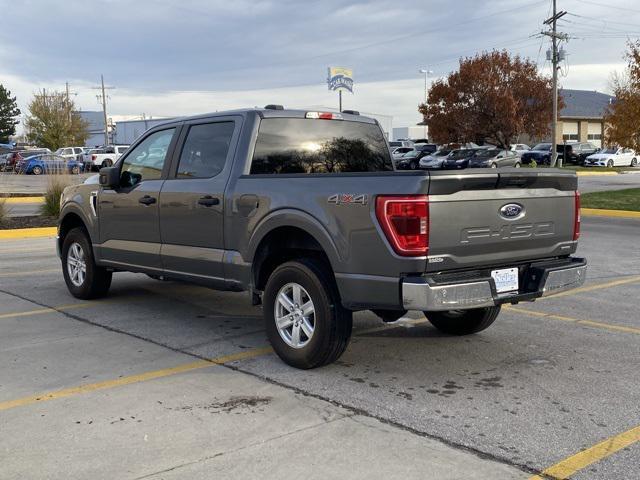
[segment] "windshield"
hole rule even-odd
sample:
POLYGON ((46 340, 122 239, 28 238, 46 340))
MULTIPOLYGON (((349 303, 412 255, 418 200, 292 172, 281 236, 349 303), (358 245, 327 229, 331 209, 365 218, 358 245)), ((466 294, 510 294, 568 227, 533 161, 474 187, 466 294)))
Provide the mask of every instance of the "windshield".
POLYGON ((451 150, 441 150, 433 154, 433 156, 445 156, 449 155, 450 152, 451 154, 451 150))
POLYGON ((255 147, 251 169, 251 174, 338 173, 345 172, 368 172, 393 171, 393 166, 389 151, 381 128, 377 124, 351 121, 290 118, 266 118, 261 121, 255 147))
POLYGON ((606 154, 613 154, 617 153, 617 149, 612 148, 608 148, 603 150, 599 153, 606 154))
POLYGON ((498 155, 499 151, 500 150, 485 149, 484 150, 480 150, 473 155, 477 158, 490 158, 495 156, 498 155))
POLYGON ((539 143, 541 144, 537 144, 533 149, 534 150, 543 151, 547 151, 551 149, 551 144, 549 143, 539 143))
POLYGON ((414 157, 418 156, 419 154, 419 152, 415 150, 413 150, 403 155, 403 158, 414 157))
POLYGON ((470 149, 461 149, 463 150, 458 150, 451 152, 448 158, 455 160, 459 159, 463 159, 469 157, 474 151, 470 149))

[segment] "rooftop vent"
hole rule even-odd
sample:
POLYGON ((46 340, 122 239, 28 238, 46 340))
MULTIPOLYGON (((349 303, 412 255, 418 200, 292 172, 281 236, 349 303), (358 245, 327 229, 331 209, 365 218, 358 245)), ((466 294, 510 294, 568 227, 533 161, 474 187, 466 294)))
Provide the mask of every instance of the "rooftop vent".
POLYGON ((282 105, 273 104, 269 104, 264 107, 265 109, 276 110, 284 110, 284 106, 282 105))
POLYGON ((342 114, 343 113, 354 115, 360 115, 360 113, 359 111, 351 110, 342 110, 342 114))

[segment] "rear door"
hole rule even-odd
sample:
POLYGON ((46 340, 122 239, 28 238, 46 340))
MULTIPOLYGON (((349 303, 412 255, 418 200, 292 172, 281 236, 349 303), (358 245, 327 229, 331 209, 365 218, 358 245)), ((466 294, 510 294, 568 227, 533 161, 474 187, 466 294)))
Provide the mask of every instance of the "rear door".
POLYGON ((224 245, 224 192, 228 179, 242 118, 234 115, 207 120, 195 121, 185 124, 171 168, 170 178, 164 183, 160 196, 160 225, 162 244, 161 258, 165 271, 192 277, 205 281, 219 282, 224 279, 223 265, 224 245))
POLYGON ((100 242, 99 251, 102 260, 114 265, 121 265, 132 269, 139 268, 161 272, 160 256, 159 194, 168 170, 167 159, 173 150, 177 131, 176 127, 151 132, 117 164, 120 169, 120 186, 113 189, 101 189, 98 198, 98 214, 100 229, 100 242))

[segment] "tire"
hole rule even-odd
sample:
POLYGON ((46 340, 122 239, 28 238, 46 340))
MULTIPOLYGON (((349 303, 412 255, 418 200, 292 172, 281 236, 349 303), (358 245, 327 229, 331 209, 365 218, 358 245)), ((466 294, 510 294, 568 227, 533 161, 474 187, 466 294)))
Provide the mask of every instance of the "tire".
POLYGON ((492 163, 490 166, 490 168, 494 169, 498 168, 498 167, 496 163, 492 163))
POLYGON ((80 169, 79 166, 74 166, 73 168, 72 166, 71 172, 72 174, 76 174, 76 175, 80 173, 80 169))
POLYGON ((352 329, 352 312, 342 307, 336 284, 328 268, 322 262, 312 259, 304 258, 284 263, 276 268, 269 278, 263 296, 263 311, 267 335, 274 350, 283 361, 291 366, 301 369, 311 369, 332 363, 340 357, 348 345, 352 329), (294 290, 299 287, 298 307, 292 307, 297 315, 291 318, 289 314, 292 310, 283 305, 291 305, 296 297, 294 290), (300 307, 311 302, 311 313, 305 315, 300 307), (276 314, 289 323, 279 328, 276 322, 276 314), (278 300, 281 293, 290 301, 284 302, 278 300), (297 326, 298 336, 293 332, 297 326))
POLYGON ((64 278, 69 291, 74 297, 82 299, 89 299, 98 298, 106 295, 110 287, 112 276, 112 272, 108 271, 104 268, 96 265, 90 241, 87 232, 82 228, 74 228, 65 236, 62 247, 62 266, 64 278), (78 261, 84 260, 84 275, 82 275, 82 268, 80 268, 80 274, 74 266, 79 267, 82 265, 78 261), (71 266, 68 261, 75 260, 71 266))
POLYGON ((416 170, 418 167, 418 162, 414 161, 411 161, 409 165, 410 169, 412 170, 416 170))
POLYGON ((113 163, 111 159, 106 159, 102 162, 101 167, 102 168, 110 167, 114 164, 113 163))
POLYGON ((521 164, 520 162, 516 162, 514 166, 514 168, 521 168, 521 164))
POLYGON ((437 312, 424 312, 425 316, 434 327, 446 334, 459 336, 477 333, 486 329, 496 320, 501 308, 500 306, 466 310, 437 312))
POLYGON ((613 159, 612 161, 611 159, 607 161, 607 166, 608 168, 612 168, 614 165, 613 159))
POLYGON ((638 163, 637 159, 635 158, 634 157, 631 161, 630 166, 632 167, 636 167, 638 163))
POLYGON ((43 171, 42 167, 38 166, 34 166, 32 170, 32 173, 35 175, 40 175, 44 172, 43 171))

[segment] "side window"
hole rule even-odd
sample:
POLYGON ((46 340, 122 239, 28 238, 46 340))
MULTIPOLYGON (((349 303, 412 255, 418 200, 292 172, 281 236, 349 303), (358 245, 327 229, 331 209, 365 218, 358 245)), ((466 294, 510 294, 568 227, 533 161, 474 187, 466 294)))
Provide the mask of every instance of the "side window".
POLYGON ((177 174, 177 178, 209 178, 218 175, 224 168, 234 129, 234 122, 219 122, 190 126, 180 157, 177 174))
POLYGON ((168 129, 156 132, 148 136, 127 155, 122 164, 121 175, 121 186, 126 187, 132 187, 144 180, 153 180, 160 179, 170 143, 175 132, 175 128, 168 129))

